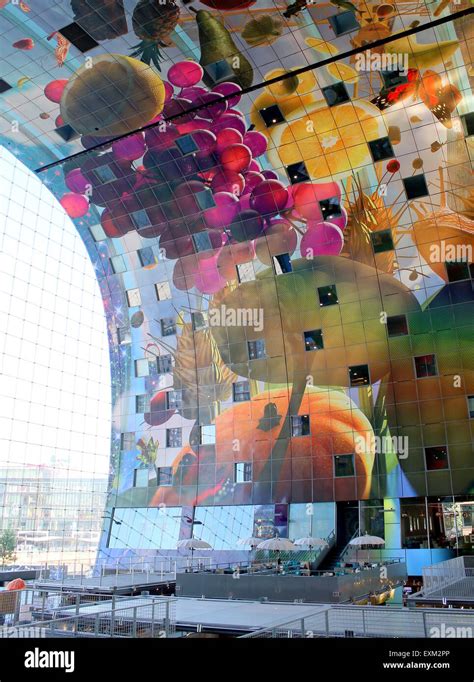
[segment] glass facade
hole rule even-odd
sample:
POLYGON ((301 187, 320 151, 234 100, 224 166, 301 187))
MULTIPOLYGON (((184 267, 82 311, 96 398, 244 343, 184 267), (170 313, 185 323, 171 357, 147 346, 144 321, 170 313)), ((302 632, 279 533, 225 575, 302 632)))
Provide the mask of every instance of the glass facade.
MULTIPOLYGON (((13 533, 15 549, 9 564, 29 565, 62 564, 89 567, 94 565, 102 527, 107 494, 110 447, 111 386, 106 325, 103 314, 103 302, 88 252, 76 228, 46 186, 6 149, 0 149, 0 267, 1 271, 0 314, 2 322, 0 352, 0 538, 9 532, 13 533)), ((121 333, 116 339, 117 345, 125 343, 121 333)))
MULTIPOLYGON (((432 28, 432 2, 385 4, 357 3, 356 11, 315 5, 298 12, 293 26, 284 22, 257 42, 248 23, 257 12, 275 13, 275 4, 260 0, 226 18, 216 11, 193 13, 180 4, 166 34, 145 52, 129 52, 139 33, 136 8, 110 3, 121 30, 113 32, 102 14, 84 19, 98 39, 84 51, 75 44, 38 40, 34 50, 6 55, 3 71, 12 83, 0 95, 5 104, 0 139, 54 192, 87 248, 104 304, 110 352, 112 399, 101 403, 100 422, 112 419, 108 500, 100 551, 169 550, 194 532, 217 550, 236 549, 237 536, 254 533, 259 537, 300 532, 351 534, 354 524, 389 539, 396 550, 471 550, 471 497, 474 491, 473 424, 473 191, 470 182, 474 152, 471 47, 473 26, 454 16, 456 3, 443 7, 445 22, 432 28), (387 40, 384 51, 368 54, 374 21, 387 40), (219 51, 236 32, 240 69, 219 51), (401 30, 415 31, 409 38, 396 38, 401 30)), ((34 20, 44 33, 81 19, 67 3, 60 9, 39 1, 34 20)), ((23 10, 8 6, 0 13, 0 30, 11 31, 9 19, 23 10)), ((89 342, 89 331, 78 325, 66 335, 89 342)), ((96 373, 91 359, 78 373, 92 383, 96 373)), ((92 441, 70 443, 82 453, 92 441)), ((23 363, 39 350, 26 346, 23 363)), ((68 268, 71 254, 57 254, 68 268)), ((56 248, 61 241, 56 231, 50 240, 56 248)), ((18 407, 31 421, 28 404, 18 407)), ((23 297, 37 296, 34 286, 23 297)))

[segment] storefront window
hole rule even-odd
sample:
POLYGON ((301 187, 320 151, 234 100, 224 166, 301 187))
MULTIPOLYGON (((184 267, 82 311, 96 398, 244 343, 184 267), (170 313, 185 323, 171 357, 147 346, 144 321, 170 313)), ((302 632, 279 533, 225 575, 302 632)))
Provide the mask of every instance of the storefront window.
POLYGON ((289 509, 289 537, 293 540, 305 537, 316 537, 326 539, 335 529, 335 503, 329 502, 327 503, 312 503, 290 504, 289 509))
POLYGON ((367 533, 374 536, 384 538, 384 511, 383 500, 374 499, 372 500, 360 501, 360 512, 361 534, 367 533))
POLYGON ((448 498, 428 498, 428 521, 430 548, 455 548, 457 533, 456 526, 458 525, 457 518, 459 512, 456 510, 452 497, 448 498))
POLYGON ((474 553, 474 499, 470 496, 454 496, 454 502, 449 505, 449 515, 447 519, 447 537, 450 541, 450 545, 455 547, 457 542, 458 553, 474 553))
POLYGON ((426 513, 426 504, 424 498, 409 498, 411 499, 401 501, 401 525, 402 547, 408 549, 417 549, 428 548, 428 537, 426 513))

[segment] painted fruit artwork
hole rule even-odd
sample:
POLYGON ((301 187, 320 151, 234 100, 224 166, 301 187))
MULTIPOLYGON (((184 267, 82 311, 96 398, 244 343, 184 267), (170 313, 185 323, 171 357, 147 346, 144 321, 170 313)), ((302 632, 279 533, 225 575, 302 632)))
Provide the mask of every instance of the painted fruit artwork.
POLYGON ((158 74, 141 61, 121 55, 102 55, 95 58, 90 69, 87 64, 79 68, 68 82, 62 94, 60 103, 61 115, 66 124, 70 125, 75 131, 84 135, 110 136, 119 135, 136 130, 161 113, 165 99, 164 85, 158 74), (97 96, 99 92, 103 105, 97 108, 97 96))
MULTIPOLYGON (((225 483, 232 478, 234 461, 253 461, 254 482, 269 480, 265 473, 274 444, 279 437, 289 406, 291 386, 287 389, 273 389, 257 395, 251 401, 238 404, 226 410, 216 418, 216 440, 215 451, 205 452, 205 448, 199 448, 199 457, 190 445, 185 446, 173 463, 173 483, 176 488, 157 488, 150 505, 201 504, 233 503, 232 492, 226 498, 225 483), (215 483, 206 491, 198 492, 199 468, 215 463, 215 483), (180 498, 179 485, 183 495, 190 495, 186 499, 180 498)), ((298 411, 299 415, 309 415, 311 436, 285 440, 284 458, 280 463, 279 479, 275 480, 277 499, 284 499, 278 492, 278 481, 303 480, 308 482, 320 500, 333 500, 339 483, 334 478, 334 456, 355 451, 355 477, 351 480, 353 493, 363 498, 368 495, 375 455, 373 448, 373 429, 368 419, 342 390, 326 390, 310 386, 305 394, 298 411)))
POLYGON ((219 348, 229 345, 229 366, 238 375, 273 383, 288 382, 311 375, 316 385, 349 387, 349 375, 347 367, 368 364, 372 383, 390 373, 390 359, 385 327, 379 321, 383 310, 390 316, 419 310, 419 304, 410 290, 396 279, 369 266, 346 258, 333 256, 318 256, 310 260, 300 259, 292 261, 293 272, 275 280, 264 273, 255 281, 245 282, 219 299, 219 305, 225 305, 228 311, 252 308, 257 299, 261 304, 264 323, 262 331, 252 331, 252 340, 262 339, 265 343, 265 358, 248 361, 248 349, 242 326, 211 326, 211 332, 219 348), (320 330, 324 341, 324 348, 312 353, 306 352, 302 341, 304 332, 315 329, 320 330), (299 305, 295 307, 294 292, 298 292, 299 305), (365 343, 366 335, 370 335, 370 343, 365 343), (337 298, 332 305, 331 296, 337 298))
MULTIPOLYGON (((411 483, 410 495, 428 482, 423 451, 424 443, 447 444, 452 460, 468 467, 469 398, 474 390, 468 303, 472 274, 461 267, 452 276, 444 258, 432 259, 432 250, 474 248, 474 226, 468 215, 472 195, 441 170, 445 160, 453 157, 453 141, 465 143, 456 119, 467 114, 458 40, 424 42, 423 35, 376 48, 379 57, 397 47, 410 61, 406 82, 390 87, 341 53, 393 34, 394 7, 333 0, 331 12, 356 11, 359 28, 330 39, 327 8, 290 2, 275 6, 248 0, 200 0, 194 4, 175 0, 69 0, 73 18, 96 44, 85 46, 85 62, 77 60, 78 45, 56 31, 48 37, 52 72, 39 91, 43 101, 34 118, 58 143, 75 152, 62 165, 60 204, 97 251, 96 269, 104 295, 112 341, 116 394, 114 436, 126 435, 127 455, 119 460, 113 486, 126 507, 135 498, 144 506, 217 505, 373 499, 411 483), (374 454, 374 434, 409 435, 412 449, 409 462, 374 454), (430 193, 410 199, 404 185, 424 174, 430 193), (337 457, 353 455, 354 472, 337 476, 337 457), (234 463, 252 463, 251 480, 236 481, 234 463), (242 320, 242 310, 259 315, 253 324, 242 320), (135 467, 143 465, 150 476, 135 476, 135 467), (306 52, 300 59, 295 44, 306 52), (421 378, 415 358, 421 359, 421 378)), ((8 43, 17 60, 41 58, 42 43, 35 32, 18 30, 8 43)), ((16 85, 26 99, 35 84, 25 75, 16 85)), ((396 9, 407 25, 416 18, 412 7, 396 9)))

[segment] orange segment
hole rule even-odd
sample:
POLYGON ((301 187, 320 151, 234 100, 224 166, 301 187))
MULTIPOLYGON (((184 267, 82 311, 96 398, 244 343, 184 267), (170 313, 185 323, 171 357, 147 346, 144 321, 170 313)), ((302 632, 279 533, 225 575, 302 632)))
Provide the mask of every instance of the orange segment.
POLYGON ((327 42, 319 38, 309 37, 304 40, 308 46, 314 49, 322 54, 333 56, 339 53, 338 48, 332 44, 327 42))
POLYGON ((306 108, 311 109, 314 105, 316 101, 314 96, 310 94, 299 95, 298 93, 276 98, 272 93, 265 91, 255 99, 250 112, 250 119, 256 129, 270 137, 272 133, 265 125, 259 111, 267 107, 277 104, 288 122, 295 118, 294 112, 304 112, 306 108))
POLYGON ((349 84, 355 84, 359 79, 359 74, 355 70, 355 69, 348 65, 343 63, 339 63, 334 62, 334 63, 328 65, 327 70, 330 75, 339 81, 343 81, 349 84))
POLYGON ((362 106, 351 103, 331 108, 325 107, 314 110, 307 115, 300 111, 298 120, 288 123, 282 131, 277 148, 281 162, 285 165, 304 161, 307 169, 312 178, 318 180, 330 175, 347 174, 353 169, 371 163, 371 158, 366 140, 380 138, 380 126, 381 118, 362 106))

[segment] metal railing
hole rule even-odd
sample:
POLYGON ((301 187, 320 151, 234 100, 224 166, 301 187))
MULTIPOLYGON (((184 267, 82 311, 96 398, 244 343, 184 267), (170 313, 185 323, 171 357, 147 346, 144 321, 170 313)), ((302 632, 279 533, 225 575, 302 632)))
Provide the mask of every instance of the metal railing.
POLYGON ((367 607, 357 606, 341 606, 335 605, 330 607, 324 606, 310 614, 290 620, 281 621, 242 636, 242 638, 300 638, 333 637, 435 638, 444 637, 474 637, 474 612, 443 609, 417 609, 411 610, 403 608, 372 606, 367 607))
POLYGON ((428 597, 436 593, 440 596, 444 596, 450 599, 467 599, 474 600, 474 573, 473 558, 461 556, 451 559, 423 568, 423 587, 421 591, 413 596, 422 597, 428 597))
POLYGON ((12 637, 25 638, 29 636, 40 637, 144 637, 163 638, 173 636, 176 630, 176 598, 164 597, 135 597, 131 598, 114 599, 85 605, 81 604, 57 609, 52 617, 46 620, 36 620, 29 623, 8 626, 0 629, 0 637, 12 637))
POLYGON ((119 586, 125 582, 151 583, 155 580, 175 580, 177 568, 176 557, 152 557, 148 559, 145 558, 122 560, 93 567, 81 564, 74 568, 61 563, 53 564, 47 564, 41 568, 35 584, 50 583, 57 585, 69 585, 73 583, 78 586, 99 587, 105 587, 110 588, 119 586))

